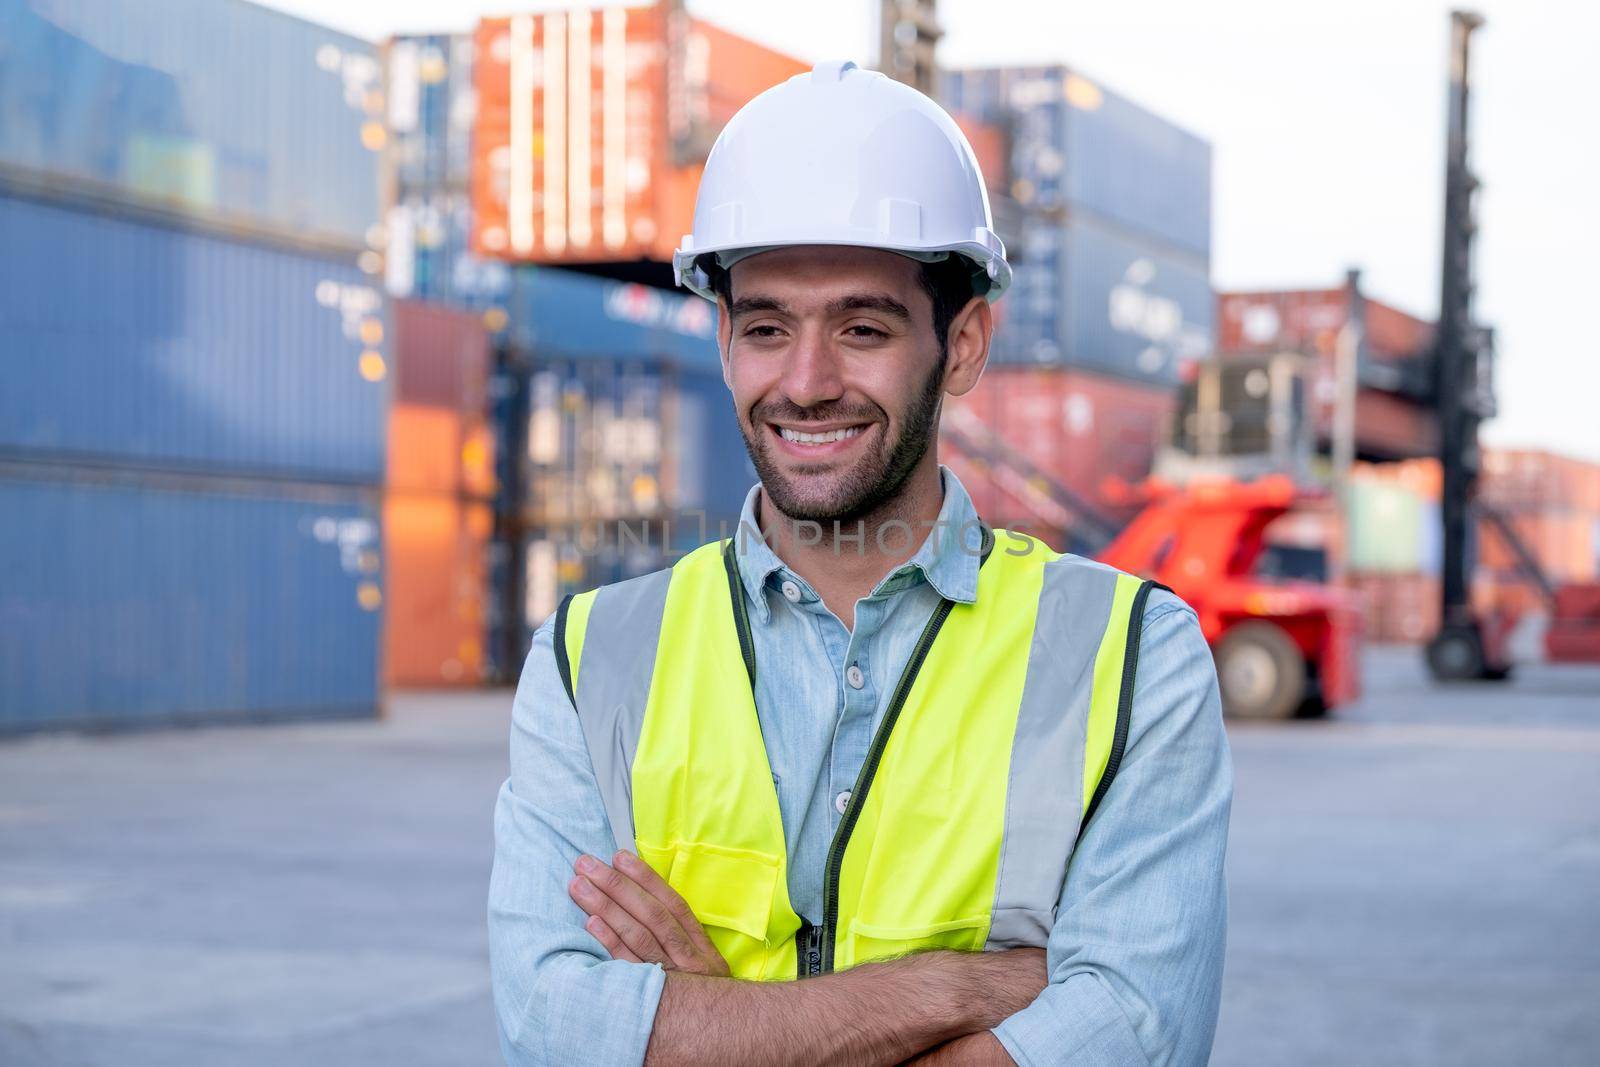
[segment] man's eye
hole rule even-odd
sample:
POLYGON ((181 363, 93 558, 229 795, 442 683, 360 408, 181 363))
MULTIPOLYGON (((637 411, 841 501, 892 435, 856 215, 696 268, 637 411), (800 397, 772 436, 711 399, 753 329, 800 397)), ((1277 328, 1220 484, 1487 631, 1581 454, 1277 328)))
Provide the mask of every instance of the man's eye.
POLYGON ((758 325, 747 328, 745 332, 746 336, 751 336, 765 338, 777 337, 779 331, 776 326, 768 325, 758 325))
POLYGON ((888 335, 882 331, 872 327, 864 325, 856 325, 849 328, 849 331, 853 336, 861 338, 878 338, 885 337, 888 335))

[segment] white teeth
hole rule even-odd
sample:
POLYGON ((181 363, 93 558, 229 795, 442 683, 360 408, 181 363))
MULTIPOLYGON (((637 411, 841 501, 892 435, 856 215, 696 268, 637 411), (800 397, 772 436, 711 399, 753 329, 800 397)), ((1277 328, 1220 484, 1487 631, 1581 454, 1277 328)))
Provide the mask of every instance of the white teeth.
POLYGON ((856 426, 847 428, 819 433, 808 433, 797 431, 784 427, 779 427, 779 432, 784 439, 793 442, 805 444, 821 444, 834 442, 855 436, 862 432, 863 427, 856 426))

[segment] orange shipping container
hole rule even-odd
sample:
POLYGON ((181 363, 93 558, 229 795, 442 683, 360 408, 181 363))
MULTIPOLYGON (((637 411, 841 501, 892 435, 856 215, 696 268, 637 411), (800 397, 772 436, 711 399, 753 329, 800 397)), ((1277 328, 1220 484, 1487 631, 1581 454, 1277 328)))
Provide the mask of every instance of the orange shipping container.
POLYGON ((692 18, 672 27, 659 7, 612 7, 483 19, 475 32, 478 58, 474 73, 478 102, 471 173, 474 251, 516 261, 560 264, 668 258, 690 225, 700 166, 716 134, 737 109, 761 91, 807 69, 804 63, 692 18))
POLYGON ((386 683, 401 686, 447 686, 480 684, 484 667, 486 549, 493 525, 488 505, 462 502, 444 495, 393 493, 386 495, 383 519, 386 590, 384 639, 386 683))
MULTIPOLYGON (((1332 358, 1339 332, 1349 317, 1348 297, 1344 288, 1328 289, 1219 293, 1218 340, 1220 351, 1230 354, 1255 353, 1270 354, 1289 351, 1332 358)), ((1409 358, 1425 353, 1433 341, 1434 325, 1367 296, 1366 301, 1366 343, 1375 357, 1389 360, 1409 358)))
POLYGON ((487 382, 490 360, 490 341, 479 316, 445 306, 414 301, 397 301, 393 306, 395 330, 394 359, 394 396, 389 413, 387 487, 408 492, 430 492, 486 499, 495 492, 493 437, 488 420, 487 382))

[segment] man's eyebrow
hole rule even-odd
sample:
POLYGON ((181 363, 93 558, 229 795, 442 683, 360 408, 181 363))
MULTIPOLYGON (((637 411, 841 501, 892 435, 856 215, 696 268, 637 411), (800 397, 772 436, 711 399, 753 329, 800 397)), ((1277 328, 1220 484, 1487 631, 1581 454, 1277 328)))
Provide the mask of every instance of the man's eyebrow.
POLYGON ((904 322, 911 322, 911 315, 905 305, 887 294, 879 293, 866 293, 864 294, 851 294, 832 301, 827 306, 827 312, 831 315, 837 315, 849 311, 874 311, 904 322))
MULTIPOLYGON (((853 311, 874 311, 906 323, 911 321, 910 312, 902 302, 885 293, 853 293, 838 298, 828 303, 824 309, 826 314, 834 316, 853 311)), ((793 315, 790 307, 774 297, 756 295, 736 299, 730 306, 730 315, 735 318, 745 315, 760 312, 770 312, 782 315, 793 315)))
POLYGON ((763 296, 753 296, 736 299, 730 306, 730 316, 735 317, 757 312, 773 312, 783 315, 789 314, 790 309, 783 303, 775 298, 763 296))

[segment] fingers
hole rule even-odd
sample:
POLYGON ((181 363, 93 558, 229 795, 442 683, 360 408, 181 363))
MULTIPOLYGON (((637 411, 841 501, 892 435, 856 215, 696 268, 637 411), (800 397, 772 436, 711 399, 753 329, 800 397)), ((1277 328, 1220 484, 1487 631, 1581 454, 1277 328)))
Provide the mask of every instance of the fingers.
MULTIPOLYGON (((573 899, 589 916, 601 919, 605 925, 639 961, 667 963, 672 960, 649 926, 643 921, 620 899, 622 878, 609 868, 590 859, 591 868, 580 859, 578 875, 569 882, 569 892, 573 899)), ((634 890, 641 896, 646 895, 634 885, 634 890)))
POLYGON ((666 909, 690 941, 692 948, 700 954, 714 954, 720 956, 701 924, 685 900, 663 880, 657 872, 636 855, 627 851, 619 851, 614 858, 615 868, 632 880, 666 909))
POLYGON ((613 959, 639 963, 644 961, 631 951, 611 927, 600 916, 590 916, 585 923, 585 929, 599 941, 613 959))

